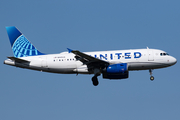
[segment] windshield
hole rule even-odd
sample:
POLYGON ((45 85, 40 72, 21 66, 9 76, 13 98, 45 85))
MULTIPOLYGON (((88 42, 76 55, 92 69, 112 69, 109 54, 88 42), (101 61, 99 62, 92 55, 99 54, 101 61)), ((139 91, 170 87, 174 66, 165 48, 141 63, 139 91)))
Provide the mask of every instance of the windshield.
POLYGON ((167 53, 160 53, 160 56, 166 56, 170 54, 167 53))

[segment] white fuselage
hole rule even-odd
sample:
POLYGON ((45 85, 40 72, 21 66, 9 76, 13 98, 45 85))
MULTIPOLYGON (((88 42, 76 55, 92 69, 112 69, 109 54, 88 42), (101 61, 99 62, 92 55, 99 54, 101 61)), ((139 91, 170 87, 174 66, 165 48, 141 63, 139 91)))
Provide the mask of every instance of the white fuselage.
MULTIPOLYGON (((175 64, 176 63, 176 59, 174 57, 170 56, 163 51, 162 50, 152 49, 133 49, 131 50, 126 50, 108 51, 88 52, 84 52, 84 53, 94 57, 108 62, 111 64, 123 63, 127 63, 128 65, 128 71, 135 70, 140 70, 155 69, 167 67, 175 64)), ((72 73, 89 74, 94 74, 87 70, 88 69, 87 65, 83 65, 83 63, 77 60, 76 59, 74 53, 63 52, 59 54, 40 55, 38 56, 21 57, 23 58, 20 58, 31 62, 27 63, 19 63, 15 62, 12 60, 8 59, 3 62, 6 64, 24 68, 42 71, 55 73, 74 74, 72 73)))

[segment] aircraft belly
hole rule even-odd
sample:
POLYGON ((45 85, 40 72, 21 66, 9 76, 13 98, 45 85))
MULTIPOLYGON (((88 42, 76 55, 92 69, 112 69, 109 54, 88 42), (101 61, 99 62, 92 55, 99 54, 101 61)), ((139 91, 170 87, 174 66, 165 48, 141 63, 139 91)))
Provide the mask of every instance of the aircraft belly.
POLYGON ((67 69, 69 68, 63 69, 59 68, 59 69, 50 68, 49 67, 48 72, 59 73, 68 74, 72 74, 76 72, 72 71, 75 69, 73 68, 74 69, 71 68, 67 69))
POLYGON ((155 69, 162 68, 170 66, 168 64, 155 62, 137 62, 139 63, 135 62, 137 63, 128 63, 128 70, 140 70, 155 69))

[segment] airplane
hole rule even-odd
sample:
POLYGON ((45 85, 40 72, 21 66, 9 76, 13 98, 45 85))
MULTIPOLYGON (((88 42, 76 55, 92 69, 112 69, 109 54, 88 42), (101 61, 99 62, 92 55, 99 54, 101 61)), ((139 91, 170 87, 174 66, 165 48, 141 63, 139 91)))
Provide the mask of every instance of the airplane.
POLYGON ((105 79, 125 79, 129 77, 129 71, 140 70, 149 70, 150 76, 150 80, 154 81, 154 77, 152 75, 152 70, 162 68, 168 67, 176 64, 177 60, 164 51, 156 49, 149 49, 148 47, 145 49, 141 49, 119 50, 108 51, 86 52, 81 52, 77 50, 74 50, 67 48, 68 52, 62 52, 58 54, 46 54, 41 52, 33 45, 29 41, 15 26, 6 27, 7 32, 10 42, 14 56, 10 57, 4 61, 4 64, 34 70, 53 73, 68 74, 95 74, 92 78, 92 82, 94 86, 98 86, 99 82, 97 77, 101 75, 105 79))

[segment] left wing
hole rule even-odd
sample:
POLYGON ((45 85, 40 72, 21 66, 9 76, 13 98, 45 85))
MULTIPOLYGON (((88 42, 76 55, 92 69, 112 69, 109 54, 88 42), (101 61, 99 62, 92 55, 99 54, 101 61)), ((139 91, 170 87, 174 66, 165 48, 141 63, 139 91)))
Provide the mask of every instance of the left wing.
POLYGON ((67 48, 70 54, 70 52, 71 52, 76 55, 75 58, 80 61, 84 64, 85 64, 89 67, 98 68, 102 68, 102 69, 110 64, 109 63, 109 62, 96 58, 81 52, 77 50, 72 50, 68 48, 67 48))

